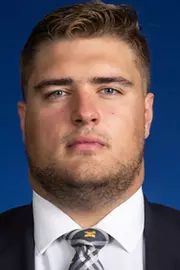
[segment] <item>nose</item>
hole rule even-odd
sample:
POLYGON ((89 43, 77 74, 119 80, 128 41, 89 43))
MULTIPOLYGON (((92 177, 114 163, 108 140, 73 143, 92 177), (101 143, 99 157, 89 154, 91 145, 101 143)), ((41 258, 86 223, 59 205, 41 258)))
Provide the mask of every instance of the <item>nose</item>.
POLYGON ((89 95, 80 95, 73 101, 72 120, 73 124, 78 126, 89 125, 93 126, 98 124, 100 120, 100 114, 98 110, 98 107, 97 100, 91 98, 91 100, 89 95))

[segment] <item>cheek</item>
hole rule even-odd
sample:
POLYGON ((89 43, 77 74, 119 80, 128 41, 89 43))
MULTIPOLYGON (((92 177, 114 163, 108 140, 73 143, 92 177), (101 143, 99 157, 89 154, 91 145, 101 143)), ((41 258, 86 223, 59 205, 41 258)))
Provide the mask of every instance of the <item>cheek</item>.
POLYGON ((117 129, 120 129, 126 126, 132 125, 131 123, 133 120, 132 113, 128 107, 126 106, 114 106, 114 107, 108 110, 106 114, 108 115, 109 123, 110 126, 112 126, 117 129))
POLYGON ((41 132, 47 133, 46 134, 46 138, 47 136, 49 140, 50 139, 54 140, 55 143, 57 138, 58 141, 61 135, 62 137, 64 129, 64 125, 67 121, 67 117, 65 113, 65 110, 63 109, 59 110, 55 109, 53 110, 45 110, 41 112, 40 116, 41 128, 41 132))
POLYGON ((125 104, 118 106, 114 106, 114 107, 107 111, 108 119, 109 119, 106 124, 107 124, 108 129, 111 134, 112 138, 117 139, 115 140, 119 142, 122 141, 125 143, 125 141, 130 142, 135 133, 137 134, 137 133, 141 132, 144 128, 144 115, 142 106, 137 106, 137 104, 129 104, 123 105, 125 104))
POLYGON ((38 141, 42 144, 43 143, 47 144, 47 142, 52 145, 53 144, 60 138, 60 134, 63 133, 63 129, 64 125, 66 122, 65 110, 61 109, 61 111, 58 111, 54 109, 48 109, 50 108, 46 109, 42 109, 38 112, 29 112, 27 118, 27 127, 28 133, 30 133, 34 138, 34 140, 38 141))

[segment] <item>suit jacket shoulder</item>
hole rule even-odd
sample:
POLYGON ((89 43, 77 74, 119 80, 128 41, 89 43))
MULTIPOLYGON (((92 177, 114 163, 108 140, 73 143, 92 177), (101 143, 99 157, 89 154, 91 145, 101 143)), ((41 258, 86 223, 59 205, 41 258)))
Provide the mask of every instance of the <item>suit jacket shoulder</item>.
MULTIPOLYGON (((19 217, 20 219, 24 216, 26 216, 29 220, 29 215, 31 215, 32 209, 32 204, 28 204, 28 205, 21 206, 7 210, 7 211, 0 213, 0 228, 4 226, 11 225, 11 222, 19 223, 19 217)), ((24 218, 22 225, 25 223, 26 223, 24 218)), ((22 220, 21 221, 22 223, 22 220)))
POLYGON ((32 205, 30 204, 28 205, 27 205, 11 209, 7 211, 0 214, 0 230, 1 240, 3 237, 3 235, 6 236, 6 240, 7 240, 7 236, 12 242, 13 236, 15 236, 17 237, 17 233, 20 237, 20 234, 24 233, 28 228, 32 228, 33 224, 33 218, 32 209, 32 205), (6 233, 7 231, 7 235, 6 233))
POLYGON ((33 221, 32 204, 12 209, 0 214, 0 269, 5 270, 34 270, 34 242, 33 221))
POLYGON ((144 233, 145 237, 145 243, 146 265, 146 270, 157 270, 161 269, 168 270, 180 270, 180 211, 160 204, 150 203, 145 199, 145 229, 144 233))
POLYGON ((145 213, 150 215, 151 218, 158 220, 159 223, 163 222, 162 223, 165 225, 173 226, 177 227, 176 226, 180 229, 180 210, 178 210, 174 208, 159 204, 155 203, 147 202, 147 199, 145 202, 145 206, 146 210, 145 213))

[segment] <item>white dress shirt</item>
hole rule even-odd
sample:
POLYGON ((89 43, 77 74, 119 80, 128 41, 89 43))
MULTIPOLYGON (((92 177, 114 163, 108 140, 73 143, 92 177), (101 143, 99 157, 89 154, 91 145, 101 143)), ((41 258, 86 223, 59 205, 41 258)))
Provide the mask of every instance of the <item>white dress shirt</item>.
MULTIPOLYGON (((134 195, 125 202, 116 208, 92 228, 98 228, 103 230, 113 237, 113 241, 99 251, 99 259, 103 265, 105 270, 145 270, 144 253, 144 241, 143 237, 144 223, 144 199, 141 187, 134 195)), ((69 216, 52 204, 37 194, 33 190, 33 204, 34 226, 35 248, 35 270, 67 270, 75 253, 74 248, 68 245, 66 241, 59 238, 64 234, 75 229, 81 229, 81 227, 72 220, 69 216)))

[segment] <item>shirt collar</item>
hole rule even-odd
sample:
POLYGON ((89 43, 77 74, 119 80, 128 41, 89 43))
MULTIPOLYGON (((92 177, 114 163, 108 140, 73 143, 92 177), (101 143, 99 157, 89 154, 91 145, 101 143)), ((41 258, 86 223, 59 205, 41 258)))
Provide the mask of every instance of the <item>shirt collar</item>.
POLYGON ((81 229, 79 225, 74 222, 70 217, 54 205, 39 195, 34 191, 33 192, 33 204, 34 226, 34 230, 35 244, 37 249, 40 254, 43 254, 54 241, 61 236, 66 233, 72 230, 77 229, 81 229))
MULTIPOLYGON (((125 202, 116 208, 105 217, 98 223, 93 228, 98 228, 103 230, 112 236, 127 252, 131 252, 136 246, 138 242, 142 236, 144 227, 144 200, 142 191, 141 187, 136 193, 125 202)), ((81 227, 76 223, 66 214, 58 208, 48 201, 43 198, 34 191, 33 192, 33 204, 34 226, 34 230, 35 244, 37 249, 40 254, 43 254, 54 241, 61 236, 66 233, 72 230, 77 229, 81 229, 81 227)))
POLYGON ((143 235, 144 227, 144 196, 141 187, 137 192, 126 201, 111 212, 97 224, 93 228, 98 228, 103 230, 113 237, 127 252, 132 252, 136 247, 139 241, 143 235))

